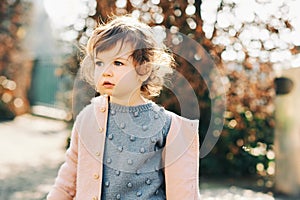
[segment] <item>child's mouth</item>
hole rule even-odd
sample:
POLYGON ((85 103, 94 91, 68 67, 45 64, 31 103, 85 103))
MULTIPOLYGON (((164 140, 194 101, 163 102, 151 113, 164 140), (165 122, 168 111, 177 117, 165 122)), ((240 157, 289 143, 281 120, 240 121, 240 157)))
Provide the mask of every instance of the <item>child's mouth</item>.
POLYGON ((110 88, 114 87, 114 84, 106 81, 106 82, 103 83, 103 86, 106 88, 110 88))

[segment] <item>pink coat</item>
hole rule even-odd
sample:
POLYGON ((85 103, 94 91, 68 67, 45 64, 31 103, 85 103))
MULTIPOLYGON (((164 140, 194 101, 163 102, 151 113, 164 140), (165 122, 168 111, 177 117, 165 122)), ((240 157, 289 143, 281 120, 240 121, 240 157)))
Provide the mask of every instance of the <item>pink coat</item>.
MULTIPOLYGON (((65 163, 61 166, 53 188, 49 193, 47 197, 48 200, 85 200, 89 199, 94 200, 101 200, 102 170, 102 164, 108 111, 108 102, 106 96, 101 96, 93 99, 91 104, 82 111, 77 118, 72 131, 70 148, 67 150, 65 163)), ((166 144, 163 151, 163 158, 167 200, 196 200, 200 199, 199 188, 199 149, 198 126, 198 120, 189 120, 170 112, 172 119, 169 133, 168 134, 166 144)))

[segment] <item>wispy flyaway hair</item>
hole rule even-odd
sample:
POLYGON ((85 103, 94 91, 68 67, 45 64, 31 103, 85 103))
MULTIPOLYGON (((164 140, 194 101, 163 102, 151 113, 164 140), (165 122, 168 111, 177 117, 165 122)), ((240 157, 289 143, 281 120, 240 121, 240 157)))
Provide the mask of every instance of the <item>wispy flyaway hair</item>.
POLYGON ((155 39, 156 35, 152 31, 151 27, 141 22, 132 16, 127 15, 125 16, 116 16, 112 18, 106 23, 101 24, 95 29, 86 46, 86 55, 81 63, 80 73, 85 80, 93 86, 95 85, 94 76, 94 72, 95 68, 94 63, 95 56, 103 51, 110 50, 117 42, 121 42, 120 52, 122 50, 122 46, 130 44, 134 50, 131 56, 135 66, 136 72, 140 75, 150 74, 149 78, 143 82, 141 89, 142 95, 147 98, 159 95, 164 83, 164 79, 167 74, 171 74, 173 72, 174 58, 163 43, 158 43, 155 39))

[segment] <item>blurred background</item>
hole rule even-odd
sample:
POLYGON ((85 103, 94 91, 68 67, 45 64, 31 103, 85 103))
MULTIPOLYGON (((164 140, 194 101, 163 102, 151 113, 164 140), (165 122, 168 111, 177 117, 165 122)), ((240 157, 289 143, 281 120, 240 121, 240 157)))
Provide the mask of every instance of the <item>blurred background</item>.
MULTIPOLYGON (((300 15, 297 10, 300 4, 298 0, 249 0, 245 1, 235 0, 90 0, 1 0, 0 7, 0 132, 3 151, 0 158, 2 165, 7 164, 12 157, 22 157, 19 152, 7 159, 8 149, 14 149, 21 145, 20 137, 15 137, 14 134, 34 130, 35 135, 25 134, 23 142, 32 137, 40 138, 40 131, 45 137, 35 141, 39 143, 47 140, 49 145, 44 152, 33 148, 31 151, 40 151, 39 157, 52 151, 51 162, 54 166, 49 168, 49 163, 39 171, 41 179, 34 179, 38 181, 45 180, 44 175, 49 173, 40 193, 35 192, 20 194, 20 190, 30 190, 25 187, 12 184, 10 167, 0 173, 0 183, 1 199, 43 199, 56 174, 57 164, 62 161, 62 157, 56 155, 64 152, 72 124, 76 115, 95 93, 94 89, 77 79, 77 74, 84 47, 95 26, 112 15, 131 14, 165 34, 163 38, 172 51, 176 53, 177 71, 187 80, 197 97, 200 116, 194 116, 198 113, 185 113, 186 117, 200 117, 200 128, 199 132, 202 144, 211 124, 222 125, 222 130, 213 132, 216 141, 209 154, 201 158, 200 176, 201 180, 200 187, 208 199, 218 199, 212 189, 216 189, 221 196, 235 192, 238 186, 267 195, 261 199, 298 199, 300 192, 300 162, 297 153, 300 149, 299 87, 300 63, 300 15), (190 48, 190 41, 196 41, 201 47, 190 48), (215 112, 221 114, 211 120, 215 112), (62 149, 57 153, 53 147, 62 149)), ((160 97, 153 100, 181 115, 180 104, 172 89, 166 88, 160 97)), ((32 177, 38 170, 30 167, 31 171, 24 171, 16 177, 16 184, 26 184, 26 174, 32 177)), ((255 194, 245 190, 237 196, 229 196, 228 199, 238 199, 255 194)), ((179 79, 174 79, 175 87, 184 90, 188 86, 179 79)), ((35 154, 31 155, 20 163, 31 162, 35 154)), ((30 150, 24 147, 23 153, 30 150)))

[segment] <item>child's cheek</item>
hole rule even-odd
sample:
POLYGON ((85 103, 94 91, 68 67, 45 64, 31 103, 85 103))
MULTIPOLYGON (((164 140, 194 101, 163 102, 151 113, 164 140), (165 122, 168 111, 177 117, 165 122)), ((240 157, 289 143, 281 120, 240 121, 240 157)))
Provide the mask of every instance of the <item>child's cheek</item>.
POLYGON ((101 83, 101 80, 100 82, 102 71, 96 68, 94 74, 94 81, 96 86, 99 86, 97 85, 101 83))

